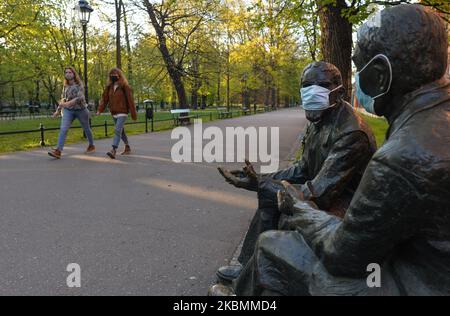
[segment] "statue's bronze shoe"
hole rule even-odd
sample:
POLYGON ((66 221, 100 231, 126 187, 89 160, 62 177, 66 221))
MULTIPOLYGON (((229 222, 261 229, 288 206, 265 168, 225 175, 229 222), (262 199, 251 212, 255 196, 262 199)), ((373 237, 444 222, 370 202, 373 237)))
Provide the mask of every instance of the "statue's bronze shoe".
POLYGON ((219 268, 216 274, 218 278, 220 283, 227 284, 229 284, 234 280, 238 278, 243 268, 242 265, 238 264, 239 265, 222 266, 224 267, 219 268))
POLYGON ((217 297, 222 296, 220 297, 227 296, 236 296, 232 288, 221 284, 217 284, 213 286, 208 290, 208 296, 217 297))

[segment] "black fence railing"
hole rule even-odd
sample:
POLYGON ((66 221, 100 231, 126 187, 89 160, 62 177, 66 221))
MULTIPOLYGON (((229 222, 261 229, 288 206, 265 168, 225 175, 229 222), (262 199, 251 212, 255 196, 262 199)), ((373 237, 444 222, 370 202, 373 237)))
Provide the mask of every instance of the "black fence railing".
MULTIPOLYGON (((231 110, 227 116, 223 116, 221 111, 205 113, 194 113, 193 115, 198 119, 204 117, 208 117, 211 122, 215 119, 232 118, 237 114, 240 116, 269 112, 277 110, 277 108, 267 107, 263 108, 260 107, 252 109, 231 110)), ((46 146, 45 139, 45 133, 52 131, 60 131, 59 127, 46 128, 44 124, 40 123, 37 129, 13 131, 0 132, 0 136, 17 135, 21 134, 38 133, 40 134, 40 146, 46 146)), ((151 132, 155 132, 155 124, 161 122, 166 122, 173 121, 173 127, 177 126, 175 117, 164 119, 155 119, 153 114, 150 118, 146 115, 144 121, 128 122, 124 125, 132 125, 145 124, 145 133, 151 132)), ((114 124, 106 120, 101 124, 91 124, 91 128, 103 128, 104 130, 105 137, 108 137, 109 127, 114 127, 114 124)), ((82 126, 72 126, 71 129, 82 129, 82 126)))
POLYGON ((12 120, 24 118, 34 119, 37 117, 51 117, 56 110, 52 107, 51 108, 45 107, 41 107, 36 106, 32 107, 15 107, 17 108, 4 107, 0 108, 0 120, 12 120))

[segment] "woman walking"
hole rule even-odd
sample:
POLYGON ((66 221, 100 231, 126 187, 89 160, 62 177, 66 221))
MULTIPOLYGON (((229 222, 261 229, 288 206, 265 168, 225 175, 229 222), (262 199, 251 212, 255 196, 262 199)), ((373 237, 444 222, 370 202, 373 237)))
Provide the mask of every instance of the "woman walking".
POLYGON ((62 110, 61 124, 57 147, 48 153, 52 158, 60 159, 64 146, 68 132, 74 120, 78 119, 84 131, 89 143, 89 145, 85 153, 88 154, 95 152, 95 149, 93 136, 89 122, 89 112, 85 98, 83 84, 78 74, 73 67, 66 67, 64 85, 61 102, 60 102, 57 110, 54 114, 54 117, 58 117, 62 110))
POLYGON ((107 105, 113 117, 115 125, 115 134, 112 145, 112 150, 106 154, 112 159, 116 159, 117 151, 121 138, 125 145, 125 148, 121 155, 127 155, 131 153, 131 150, 128 138, 125 131, 124 126, 130 112, 133 120, 137 120, 137 113, 133 97, 131 88, 128 83, 121 70, 117 68, 113 68, 109 73, 108 83, 104 91, 98 110, 97 115, 103 113, 107 105))

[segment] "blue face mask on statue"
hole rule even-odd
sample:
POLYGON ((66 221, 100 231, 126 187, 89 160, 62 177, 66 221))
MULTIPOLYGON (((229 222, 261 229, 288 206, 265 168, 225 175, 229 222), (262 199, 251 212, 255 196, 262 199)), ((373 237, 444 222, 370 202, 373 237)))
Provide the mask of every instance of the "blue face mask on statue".
POLYGON ((333 107, 335 104, 330 105, 329 96, 332 92, 342 87, 342 84, 336 88, 332 90, 327 89, 318 85, 312 85, 301 89, 302 106, 304 110, 309 111, 318 111, 327 109, 333 107))
POLYGON ((388 57, 380 53, 370 60, 360 71, 356 73, 355 78, 355 93, 359 103, 363 106, 366 111, 372 114, 376 115, 375 106, 375 100, 380 97, 388 93, 390 89, 392 81, 392 68, 388 57), (362 91, 360 81, 360 75, 372 62, 378 58, 382 58, 386 60, 389 66, 390 76, 389 84, 386 91, 381 93, 376 96, 372 96, 368 95, 362 91))

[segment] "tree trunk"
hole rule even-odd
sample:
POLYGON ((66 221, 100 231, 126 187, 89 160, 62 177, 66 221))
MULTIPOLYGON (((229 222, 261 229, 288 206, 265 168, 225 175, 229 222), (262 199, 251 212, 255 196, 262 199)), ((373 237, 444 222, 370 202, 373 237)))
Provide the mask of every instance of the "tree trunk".
POLYGON ((265 106, 269 106, 270 102, 271 89, 268 77, 268 75, 266 75, 265 82, 265 95, 264 104, 265 106))
POLYGON ((42 82, 48 93, 49 99, 49 104, 51 104, 56 110, 58 102, 58 101, 55 95, 57 88, 58 82, 56 79, 52 79, 52 77, 51 76, 47 76, 46 80, 43 80, 42 82))
POLYGON ((207 103, 207 95, 202 95, 201 98, 201 109, 204 110, 206 109, 207 103))
POLYGON ((177 93, 175 87, 172 87, 172 109, 176 109, 177 105, 177 93))
POLYGON ((199 108, 198 107, 198 92, 201 86, 199 70, 199 63, 198 58, 196 55, 193 59, 192 64, 192 68, 193 72, 194 80, 192 87, 191 102, 192 102, 191 106, 195 109, 199 108))
POLYGON ((217 88, 217 106, 220 106, 221 104, 221 75, 222 75, 219 67, 218 77, 217 88))
POLYGON ((282 107, 281 106, 281 98, 280 87, 277 83, 276 88, 276 108, 282 107))
POLYGON ((344 87, 346 90, 346 100, 349 101, 352 92, 351 71, 352 38, 352 25, 347 18, 341 16, 342 10, 348 8, 344 0, 336 0, 336 6, 328 5, 320 11, 320 17, 322 38, 321 47, 323 58, 323 60, 336 66, 341 71, 344 87))
POLYGON ((122 0, 115 0, 116 21, 116 67, 120 69, 122 68, 121 47, 121 20, 122 4, 122 0))
POLYGON ((227 58, 226 83, 226 98, 227 102, 226 103, 227 107, 227 111, 230 111, 231 102, 230 101, 230 82, 231 78, 230 73, 230 49, 228 44, 227 54, 227 58))
POLYGON ((192 89, 191 102, 191 106, 193 109, 197 109, 198 107, 198 93, 195 88, 192 89))
POLYGON ((158 42, 158 47, 161 53, 167 69, 169 75, 176 90, 180 107, 181 109, 188 108, 186 92, 184 84, 182 78, 182 70, 179 65, 177 65, 173 57, 170 53, 166 41, 166 36, 163 29, 164 23, 160 25, 157 19, 153 5, 147 0, 144 1, 152 24, 154 28, 157 36, 158 42))
POLYGON ((246 87, 244 98, 244 107, 249 108, 250 106, 250 96, 249 89, 246 87))
POLYGON ((14 83, 12 83, 11 89, 13 104, 14 109, 17 105, 16 98, 15 88, 14 83))
POLYGON ((133 69, 132 65, 133 59, 130 40, 129 33, 128 21, 124 3, 121 1, 122 2, 123 16, 124 23, 125 35, 127 54, 128 60, 127 64, 128 80, 131 86, 133 86, 133 69))
POLYGON ((277 95, 276 89, 275 85, 272 85, 271 90, 271 107, 274 108, 276 107, 277 95))
POLYGON ((40 81, 38 80, 34 83, 36 83, 36 88, 35 92, 36 90, 35 99, 35 104, 40 105, 40 81))

